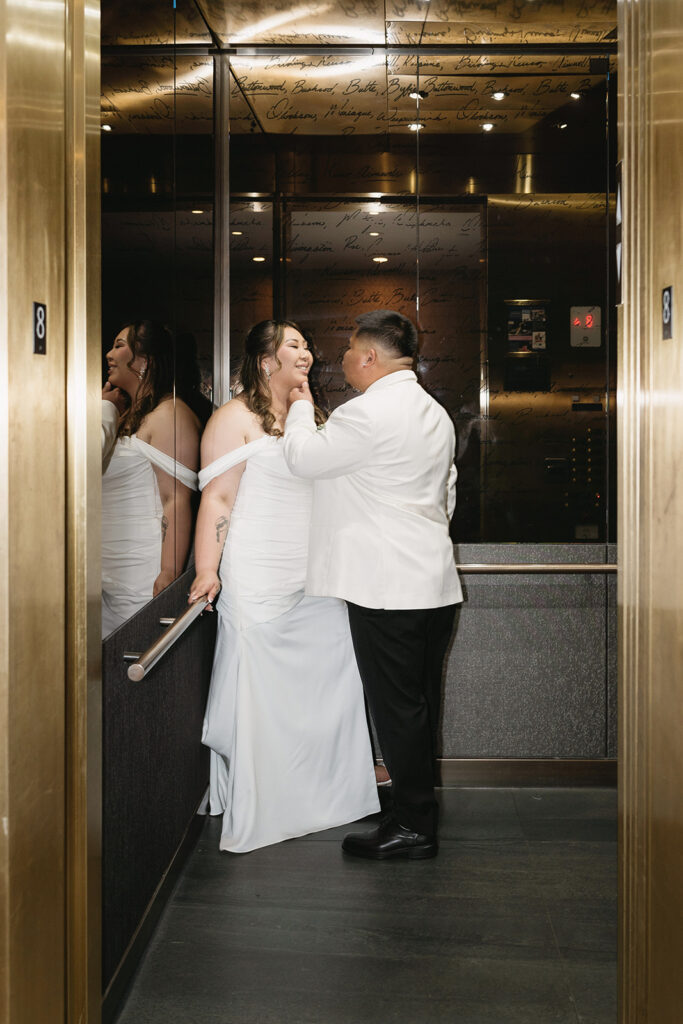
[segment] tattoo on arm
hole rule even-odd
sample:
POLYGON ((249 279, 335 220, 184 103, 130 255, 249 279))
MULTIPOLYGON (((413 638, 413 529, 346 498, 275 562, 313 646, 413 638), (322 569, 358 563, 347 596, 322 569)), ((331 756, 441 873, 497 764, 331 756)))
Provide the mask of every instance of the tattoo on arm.
POLYGON ((217 543, 221 543, 221 541, 227 533, 229 522, 228 516, 221 516, 215 521, 216 537, 217 543))
POLYGON ((165 515, 162 516, 161 525, 162 543, 165 541, 169 524, 168 517, 165 515))

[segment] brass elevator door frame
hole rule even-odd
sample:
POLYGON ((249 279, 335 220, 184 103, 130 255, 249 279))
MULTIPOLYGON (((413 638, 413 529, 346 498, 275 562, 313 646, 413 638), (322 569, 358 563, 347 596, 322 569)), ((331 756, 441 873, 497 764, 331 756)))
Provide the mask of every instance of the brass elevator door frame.
POLYGON ((64 4, 9 4, 0 2, 0 239, 0 494, 3 529, 0 545, 0 834, 0 1019, 11 1021, 99 1021, 99 821, 100 809, 99 760, 99 544, 100 428, 99 331, 99 6, 82 0, 65 0, 64 4), (44 354, 34 348, 34 302, 47 306, 44 354))

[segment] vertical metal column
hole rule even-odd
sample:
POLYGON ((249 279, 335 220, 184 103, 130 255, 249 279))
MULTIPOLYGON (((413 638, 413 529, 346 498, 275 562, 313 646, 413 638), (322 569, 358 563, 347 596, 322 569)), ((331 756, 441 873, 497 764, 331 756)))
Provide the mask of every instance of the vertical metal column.
POLYGON ((230 210, 229 158, 229 121, 230 73, 229 56, 217 53, 214 57, 214 148, 215 194, 213 226, 214 230, 214 341, 213 400, 216 407, 224 404, 230 398, 230 250, 229 214, 230 210))

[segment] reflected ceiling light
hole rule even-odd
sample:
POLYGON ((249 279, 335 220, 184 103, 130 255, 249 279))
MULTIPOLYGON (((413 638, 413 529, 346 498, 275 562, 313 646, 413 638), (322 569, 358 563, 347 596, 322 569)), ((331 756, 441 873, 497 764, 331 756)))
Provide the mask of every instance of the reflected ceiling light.
MULTIPOLYGON (((308 3, 248 24, 246 30, 231 36, 231 44, 250 43, 267 33, 273 35, 293 35, 296 31, 295 22, 303 20, 314 13, 317 19, 328 12, 334 12, 333 17, 337 16, 333 2, 314 5, 308 3)), ((347 40, 357 40, 357 42, 382 44, 386 41, 384 32, 368 30, 366 26, 360 26, 355 31, 350 28, 348 23, 342 24, 335 21, 325 22, 316 23, 316 34, 322 36, 338 37, 347 40)))
POLYGON ((251 259, 255 262, 263 262, 265 261, 265 257, 261 256, 255 256, 251 259))
POLYGON ((571 92, 570 95, 573 100, 579 100, 581 97, 581 93, 579 92, 571 92))
POLYGON ((385 263, 389 260, 388 259, 387 257, 380 256, 376 256, 372 258, 373 262, 380 263, 385 263))
POLYGON ((505 98, 506 94, 504 91, 497 91, 492 94, 492 98, 497 101, 501 101, 505 98))
POLYGON ((377 203, 370 207, 369 214, 374 216, 379 215, 382 211, 382 207, 380 203, 377 203))
POLYGON ((424 128, 424 124, 418 122, 414 122, 409 124, 408 126, 410 130, 415 132, 419 131, 424 128))
MULTIPOLYGON (((286 25, 310 13, 309 8, 302 6, 268 17, 256 22, 251 22, 246 30, 231 37, 231 43, 240 43, 253 40, 263 33, 277 29, 281 29, 286 25)), ((318 8, 317 13, 322 14, 331 8, 333 4, 324 4, 318 8)))
POLYGON ((483 131, 488 132, 492 131, 494 127, 493 123, 488 122, 482 124, 481 127, 483 131))
POLYGON ((230 233, 233 235, 237 236, 241 236, 243 233, 243 232, 238 230, 234 230, 230 233))
POLYGON ((379 199, 382 197, 382 193, 378 192, 370 192, 368 194, 370 198, 379 199))
POLYGON ((409 93, 410 98, 416 100, 427 99, 428 93, 424 91, 420 90, 415 90, 409 93))
POLYGON ((369 232, 370 236, 377 237, 379 236, 379 232, 375 231, 369 232))
POLYGON ((112 126, 109 124, 105 123, 101 125, 101 130, 104 131, 108 132, 112 131, 112 126))
POLYGON ((193 209, 192 208, 191 213, 196 215, 203 214, 205 210, 201 209, 193 209))

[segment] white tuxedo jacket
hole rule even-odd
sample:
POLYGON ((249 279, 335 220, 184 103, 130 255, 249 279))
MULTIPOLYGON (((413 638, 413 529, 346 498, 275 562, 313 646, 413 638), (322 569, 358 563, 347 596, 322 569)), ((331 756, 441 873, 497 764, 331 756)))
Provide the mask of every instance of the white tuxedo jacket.
POLYGON ((316 429, 312 404, 302 400, 292 404, 285 426, 284 455, 293 474, 315 480, 314 498, 306 590, 309 595, 339 597, 365 607, 383 609, 419 609, 439 607, 463 600, 448 526, 455 506, 454 428, 446 412, 421 388, 413 371, 397 371, 378 380, 362 394, 334 411, 323 428, 316 429))

